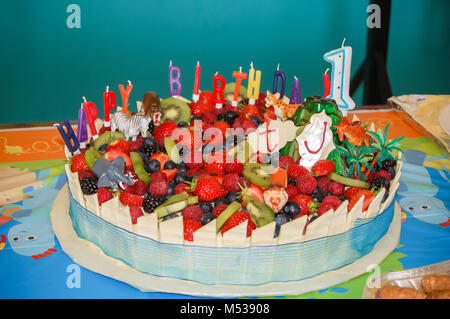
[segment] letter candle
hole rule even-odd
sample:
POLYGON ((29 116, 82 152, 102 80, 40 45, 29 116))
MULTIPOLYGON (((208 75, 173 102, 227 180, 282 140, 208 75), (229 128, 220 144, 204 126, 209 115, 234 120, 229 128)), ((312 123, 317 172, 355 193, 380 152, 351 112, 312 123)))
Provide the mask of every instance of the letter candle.
POLYGON ((80 153, 80 144, 68 120, 64 120, 64 124, 66 127, 67 133, 59 123, 55 123, 53 126, 57 127, 58 130, 66 145, 68 149, 71 153, 76 154, 80 153), (73 144, 71 142, 72 140, 73 144))
POLYGON ((195 77, 193 95, 193 101, 196 102, 199 100, 199 90, 201 71, 201 67, 199 63, 199 61, 197 61, 197 64, 195 70, 195 77))
POLYGON ((284 71, 280 71, 279 68, 280 65, 278 63, 277 69, 274 74, 273 94, 279 92, 280 94, 280 98, 281 100, 284 96, 285 87, 286 83, 286 76, 284 71), (281 79, 281 89, 282 90, 278 91, 278 88, 279 79, 281 79))
POLYGON ((119 86, 120 93, 122 98, 122 112, 127 113, 128 113, 128 102, 133 86, 130 80, 128 80, 128 84, 126 90, 125 90, 123 85, 121 83, 119 86))
POLYGON ((224 103, 226 102, 225 99, 223 92, 226 85, 226 81, 224 77, 220 75, 219 75, 217 71, 213 77, 213 100, 216 105, 217 110, 222 108, 224 103))
POLYGON ((295 76, 294 77, 294 83, 290 99, 290 104, 301 104, 302 102, 300 87, 299 79, 295 76))
POLYGON ((104 93, 104 112, 105 116, 104 127, 110 127, 110 111, 112 111, 116 106, 116 95, 113 91, 109 91, 109 86, 106 86, 106 90, 104 93))
POLYGON ((180 81, 181 73, 180 68, 178 67, 172 66, 172 60, 170 60, 169 69, 169 80, 170 94, 173 95, 177 96, 181 95, 182 90, 182 86, 180 81), (176 77, 172 77, 174 72, 176 73, 176 77), (174 85, 178 86, 175 90, 174 85))
POLYGON ((242 72, 242 67, 240 67, 239 70, 239 72, 235 71, 232 74, 233 77, 236 78, 236 82, 234 94, 233 99, 231 104, 234 106, 236 106, 238 105, 238 101, 241 84, 242 80, 247 78, 247 74, 242 72))
POLYGON ((95 121, 98 117, 98 111, 96 105, 92 102, 87 102, 85 97, 83 97, 84 101, 83 106, 92 136, 94 140, 99 137, 95 126, 95 121))
POLYGON ((356 106, 349 94, 350 74, 351 68, 352 48, 349 46, 344 46, 345 37, 341 47, 341 48, 328 52, 324 56, 324 60, 332 64, 331 85, 330 93, 326 97, 334 99, 341 110, 344 116, 346 116, 348 110, 351 110, 356 106))
POLYGON ((87 124, 87 120, 85 112, 83 107, 82 103, 78 113, 77 133, 76 135, 79 142, 80 143, 79 148, 82 149, 86 148, 86 140, 88 139, 87 124))
POLYGON ((255 71, 253 67, 253 62, 251 62, 250 67, 248 80, 247 97, 249 100, 249 104, 254 105, 256 100, 259 98, 259 93, 261 77, 261 71, 259 70, 255 71))

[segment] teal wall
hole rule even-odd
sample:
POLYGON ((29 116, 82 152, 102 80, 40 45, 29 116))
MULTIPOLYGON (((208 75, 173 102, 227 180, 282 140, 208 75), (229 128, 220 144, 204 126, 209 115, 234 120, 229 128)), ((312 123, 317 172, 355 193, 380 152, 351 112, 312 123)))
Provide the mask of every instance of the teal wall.
MULTIPOLYGON (((190 98, 193 84, 195 62, 200 59, 202 67, 201 89, 212 89, 212 74, 218 71, 231 81, 231 73, 241 65, 246 72, 251 60, 262 71, 262 86, 263 90, 272 88, 273 72, 279 62, 288 79, 286 91, 289 96, 295 74, 300 78, 303 97, 323 93, 322 74, 329 65, 322 58, 324 53, 340 46, 344 37, 353 49, 352 73, 356 72, 365 55, 367 31, 366 25, 368 0, 319 0, 315 1, 285 0, 272 1, 240 0, 176 0, 168 1, 64 0, 19 1, 2 1, 0 16, 0 82, 1 104, 0 123, 19 123, 75 119, 83 96, 96 103, 99 109, 99 115, 103 118, 103 92, 108 84, 118 94, 118 84, 131 80, 134 86, 130 100, 131 110, 135 110, 135 102, 148 90, 157 91, 161 97, 169 96, 168 77, 168 66, 170 58, 182 70, 183 95, 190 98), (66 8, 72 2, 81 7, 81 29, 68 29, 66 8)), ((448 19, 450 0, 425 0, 405 1, 393 0, 388 61, 388 68, 394 95, 411 93, 450 94, 449 72, 450 30, 448 19)), ((355 96, 356 104, 361 104, 361 88, 355 96)))

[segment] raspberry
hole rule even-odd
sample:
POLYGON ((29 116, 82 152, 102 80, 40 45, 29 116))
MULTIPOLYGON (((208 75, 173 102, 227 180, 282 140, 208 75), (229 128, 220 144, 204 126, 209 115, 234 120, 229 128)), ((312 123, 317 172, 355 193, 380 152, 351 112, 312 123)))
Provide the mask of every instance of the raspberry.
POLYGON ((189 220, 189 219, 198 221, 199 223, 201 220, 202 215, 203 217, 203 212, 199 205, 189 205, 183 209, 182 212, 183 220, 189 220))
POLYGON ((333 181, 329 183, 327 187, 327 191, 337 196, 343 195, 345 189, 343 184, 333 181))
POLYGON ((98 188, 97 194, 98 200, 100 206, 105 202, 113 198, 113 196, 111 192, 108 188, 102 187, 103 188, 98 188))
POLYGON ((290 165, 289 166, 287 172, 288 177, 293 177, 295 178, 306 175, 310 175, 309 171, 304 167, 297 164, 292 164, 290 165))
POLYGON ((328 192, 328 185, 330 184, 331 180, 326 176, 322 176, 317 179, 317 181, 318 185, 324 193, 327 192, 328 192))
POLYGON ((212 212, 217 218, 227 207, 227 205, 225 204, 221 204, 215 207, 214 208, 212 212))
POLYGON ((223 177, 222 184, 227 191, 236 191, 236 192, 240 191, 240 188, 238 184, 240 183, 240 178, 238 174, 234 173, 233 174, 229 174, 223 177))
POLYGON ((334 210, 335 210, 341 205, 341 201, 338 197, 333 195, 328 195, 330 196, 326 196, 322 202, 322 204, 328 203, 332 205, 334 210))
POLYGON ((313 192, 317 185, 317 181, 316 180, 313 176, 309 175, 304 175, 297 178, 297 187, 300 193, 303 194, 310 194, 313 192))
POLYGON ((298 189, 295 185, 289 184, 285 189, 285 190, 288 195, 288 200, 292 200, 292 199, 295 195, 299 194, 299 190, 298 189))

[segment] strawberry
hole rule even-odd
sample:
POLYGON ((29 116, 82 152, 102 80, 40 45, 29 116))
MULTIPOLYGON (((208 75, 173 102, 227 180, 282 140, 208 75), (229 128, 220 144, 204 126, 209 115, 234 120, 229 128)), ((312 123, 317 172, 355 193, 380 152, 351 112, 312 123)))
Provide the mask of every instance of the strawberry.
POLYGON ((326 160, 320 160, 316 162, 313 166, 311 170, 311 172, 317 176, 322 176, 327 175, 335 171, 336 167, 334 161, 328 160, 324 159, 326 160))
POLYGON ((113 196, 111 192, 108 188, 102 187, 103 188, 98 188, 97 194, 98 200, 98 202, 100 206, 105 202, 113 198, 113 196))
POLYGON ((140 180, 136 180, 134 184, 134 194, 140 196, 144 196, 148 189, 148 187, 146 183, 140 180))
POLYGON ((291 156, 287 155, 283 155, 279 158, 279 162, 278 164, 280 168, 287 169, 290 165, 295 164, 295 162, 293 158, 291 156))
POLYGON ((348 211, 350 211, 361 197, 362 196, 364 195, 363 207, 362 211, 367 211, 367 210, 369 206, 372 201, 374 194, 369 190, 364 189, 360 189, 350 198, 348 206, 348 211))
POLYGON ((288 166, 287 172, 287 176, 290 177, 297 178, 304 175, 308 175, 310 174, 308 170, 304 167, 299 165, 300 164, 292 164, 288 166))
POLYGON ((297 189, 298 187, 300 193, 303 194, 311 194, 315 189, 317 185, 317 182, 315 178, 311 175, 302 175, 304 176, 297 177, 297 189))
POLYGON ((212 212, 215 217, 216 215, 216 219, 228 206, 227 204, 220 204, 216 206, 215 206, 212 212))
POLYGON ((84 153, 80 153, 82 154, 78 154, 72 157, 71 166, 71 170, 73 173, 78 172, 82 170, 89 170, 89 168, 86 163, 84 153))
POLYGON ((96 177, 96 176, 91 170, 87 169, 83 169, 79 171, 78 172, 78 178, 80 182, 83 178, 88 177, 96 177))
POLYGON ((210 202, 220 197, 224 197, 227 193, 222 184, 218 182, 215 178, 211 176, 206 174, 201 174, 197 179, 193 193, 198 197, 199 201, 206 201, 210 202))
POLYGON ((128 142, 123 139, 118 139, 108 145, 106 152, 110 151, 111 150, 117 150, 122 152, 128 155, 130 154, 130 146, 128 142))
POLYGON ((132 224, 136 224, 139 217, 143 216, 143 213, 141 208, 137 206, 131 206, 130 209, 130 215, 132 223, 132 224))
POLYGON ((189 220, 184 220, 183 222, 184 240, 189 241, 193 241, 193 233, 197 230, 202 227, 202 225, 199 221, 191 219, 187 219, 189 220))
POLYGON ((240 178, 238 174, 234 173, 230 174, 225 175, 222 181, 222 184, 227 191, 236 191, 236 192, 240 191, 239 182, 240 184, 240 178))
POLYGON ((192 204, 194 205, 189 205, 182 210, 182 212, 183 220, 187 220, 190 219, 195 220, 199 222, 201 221, 201 217, 203 216, 203 212, 199 205, 192 204))
POLYGON ((169 157, 167 154, 160 152, 159 152, 151 155, 149 159, 151 160, 155 159, 159 161, 162 169, 163 166, 164 168, 164 164, 171 159, 169 157))
POLYGON ((168 190, 168 184, 167 180, 163 179, 154 179, 156 180, 152 180, 149 186, 149 191, 152 196, 164 196, 167 194, 168 190))
POLYGON ((170 137, 174 131, 178 128, 177 124, 173 121, 170 120, 163 123, 155 127, 153 134, 154 139, 159 143, 159 144, 164 145, 164 137, 170 137))
POLYGON ((132 166, 132 164, 131 159, 129 155, 119 150, 115 149, 111 149, 105 153, 105 158, 109 161, 111 162, 118 157, 123 157, 123 158, 125 161, 125 166, 132 166))
POLYGON ((244 165, 236 159, 234 159, 233 162, 227 163, 225 165, 224 173, 227 174, 235 173, 239 175, 241 175, 243 171, 244 167, 244 165))
POLYGON ((249 213, 243 210, 242 210, 235 213, 226 221, 221 230, 222 235, 227 231, 242 223, 243 222, 248 221, 247 230, 247 237, 251 236, 252 231, 256 228, 255 224, 253 222, 250 217, 249 213))
POLYGON ((308 204, 312 202, 313 202, 313 198, 311 196, 302 194, 297 194, 299 195, 295 195, 292 199, 292 201, 294 201, 299 205, 300 209, 300 214, 297 215, 299 216, 308 215, 310 214, 310 210, 308 204))
POLYGON ((126 192, 120 192, 119 201, 125 206, 142 206, 142 201, 143 203, 144 197, 143 196, 139 196, 126 192))

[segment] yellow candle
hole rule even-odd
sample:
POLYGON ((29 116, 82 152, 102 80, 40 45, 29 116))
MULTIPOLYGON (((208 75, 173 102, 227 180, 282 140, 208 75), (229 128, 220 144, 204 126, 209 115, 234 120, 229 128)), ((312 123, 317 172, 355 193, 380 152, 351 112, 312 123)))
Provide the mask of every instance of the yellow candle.
POLYGON ((259 97, 259 93, 261 77, 261 71, 259 70, 258 69, 255 73, 255 69, 253 67, 253 63, 251 63, 251 67, 249 71, 248 83, 247 96, 249 100, 249 104, 254 104, 255 102, 259 97))

